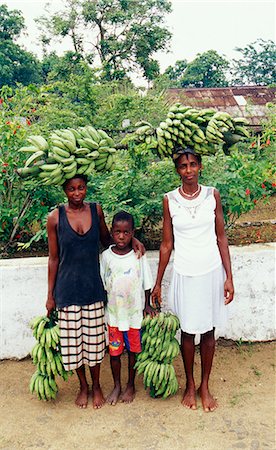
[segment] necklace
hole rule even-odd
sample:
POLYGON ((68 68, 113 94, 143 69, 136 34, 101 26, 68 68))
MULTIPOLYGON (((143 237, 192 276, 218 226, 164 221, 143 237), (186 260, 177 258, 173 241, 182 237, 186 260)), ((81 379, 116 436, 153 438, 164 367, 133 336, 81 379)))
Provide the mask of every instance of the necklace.
POLYGON ((188 197, 191 198, 198 194, 201 188, 201 187, 199 184, 198 187, 196 191, 194 193, 190 194, 186 193, 181 185, 180 190, 180 191, 182 194, 183 195, 188 197))

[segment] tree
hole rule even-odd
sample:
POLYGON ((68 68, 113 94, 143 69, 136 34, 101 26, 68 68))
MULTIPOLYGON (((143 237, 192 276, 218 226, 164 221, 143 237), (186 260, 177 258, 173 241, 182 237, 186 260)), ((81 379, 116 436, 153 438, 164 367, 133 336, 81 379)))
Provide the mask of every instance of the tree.
POLYGON ((43 77, 45 82, 49 81, 66 81, 72 75, 80 76, 85 75, 88 71, 92 76, 92 70, 86 61, 83 60, 82 56, 78 53, 71 51, 66 51, 62 56, 58 56, 55 52, 52 52, 48 55, 44 56, 42 63, 42 71, 43 77))
POLYGON ((4 85, 14 85, 21 82, 24 86, 30 83, 37 83, 41 81, 40 69, 40 65, 36 58, 30 53, 26 51, 14 42, 20 35, 24 28, 24 20, 20 11, 15 10, 9 11, 6 5, 0 5, 0 87, 4 85))
POLYGON ((210 50, 204 53, 198 55, 193 61, 188 64, 180 81, 182 87, 195 87, 199 88, 208 87, 223 87, 228 85, 226 77, 226 72, 229 66, 229 62, 225 58, 221 56, 214 50, 210 50))
POLYGON ((151 81, 159 72, 158 62, 152 57, 156 51, 166 49, 172 35, 163 25, 164 15, 172 10, 169 0, 99 0, 95 1, 87 0, 65 0, 66 9, 57 14, 50 13, 38 19, 43 34, 42 41, 46 50, 53 37, 63 38, 69 36, 73 42, 74 51, 95 64, 99 61, 102 67, 103 77, 106 80, 123 79, 132 69, 142 70, 144 77, 151 81), (85 42, 88 38, 89 43, 85 42))
POLYGON ((177 60, 174 66, 170 66, 165 70, 164 75, 166 75, 170 80, 175 81, 180 81, 183 77, 188 64, 187 60, 177 60))
POLYGON ((244 85, 252 84, 259 85, 268 85, 276 83, 276 46, 274 42, 270 40, 266 41, 262 39, 259 39, 243 48, 235 48, 242 56, 238 59, 234 59, 232 68, 233 84, 244 85))
POLYGON ((15 10, 9 11, 6 5, 2 4, 0 7, 0 40, 12 40, 17 38, 25 27, 24 23, 24 19, 20 10, 15 10))

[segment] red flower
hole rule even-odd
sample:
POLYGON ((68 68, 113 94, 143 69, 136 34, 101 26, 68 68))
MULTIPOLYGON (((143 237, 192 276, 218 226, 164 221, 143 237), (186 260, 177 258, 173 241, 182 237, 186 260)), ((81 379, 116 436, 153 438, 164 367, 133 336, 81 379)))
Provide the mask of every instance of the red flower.
POLYGON ((4 168, 4 170, 2 170, 2 173, 6 173, 7 172, 4 168))
POLYGON ((261 186, 264 190, 266 187, 264 183, 263 182, 261 186))
POLYGON ((256 143, 257 142, 253 142, 251 145, 251 148, 255 147, 256 143))
POLYGON ((4 163, 3 162, 2 166, 6 167, 10 165, 8 163, 4 163))
POLYGON ((251 192, 250 189, 247 188, 245 192, 247 194, 245 195, 250 195, 251 192))
POLYGON ((272 183, 272 187, 276 187, 276 183, 272 183))
POLYGON ((0 98, 0 104, 2 104, 4 100, 2 99, 4 98, 0 98))
POLYGON ((21 234, 17 234, 15 237, 16 239, 20 239, 21 238, 21 234))
POLYGON ((253 203, 256 204, 257 202, 256 198, 255 200, 254 198, 253 203))
POLYGON ((21 127, 21 125, 17 125, 17 128, 20 129, 21 127))
POLYGON ((14 130, 13 132, 14 136, 16 134, 16 130, 14 130))
POLYGON ((7 121, 6 124, 9 125, 10 125, 10 121, 7 121))
POLYGON ((31 121, 28 119, 26 119, 26 123, 29 127, 31 125, 31 121))
POLYGON ((267 138, 266 145, 270 145, 271 142, 269 138, 268 140, 267 138))

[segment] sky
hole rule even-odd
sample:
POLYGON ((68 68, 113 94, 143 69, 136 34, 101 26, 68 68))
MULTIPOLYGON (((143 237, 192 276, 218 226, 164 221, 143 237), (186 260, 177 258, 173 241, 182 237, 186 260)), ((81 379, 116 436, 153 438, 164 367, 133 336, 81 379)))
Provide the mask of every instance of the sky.
MULTIPOLYGON (((276 4, 274 0, 251 0, 237 1, 219 0, 215 1, 205 0, 171 0, 173 11, 166 18, 166 25, 173 35, 169 53, 161 52, 156 53, 162 72, 170 65, 174 65, 177 60, 185 59, 189 61, 193 60, 197 54, 211 49, 215 50, 221 55, 230 59, 240 57, 235 47, 243 47, 259 38, 276 41, 276 4)), ((1 3, 5 3, 9 9, 20 9, 25 19, 28 35, 18 42, 28 50, 41 57, 41 50, 38 45, 38 30, 34 19, 43 14, 46 2, 50 4, 53 11, 62 9, 62 0, 2 0, 1 3)), ((73 48, 68 40, 58 44, 53 48, 61 55, 64 51, 73 48)))

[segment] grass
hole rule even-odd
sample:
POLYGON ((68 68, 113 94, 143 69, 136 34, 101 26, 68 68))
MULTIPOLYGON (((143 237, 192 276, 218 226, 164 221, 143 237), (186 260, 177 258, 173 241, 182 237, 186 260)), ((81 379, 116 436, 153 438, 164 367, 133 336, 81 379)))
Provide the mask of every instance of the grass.
POLYGON ((252 365, 251 368, 253 370, 254 376, 255 374, 258 378, 259 377, 263 374, 262 373, 256 366, 252 365))

